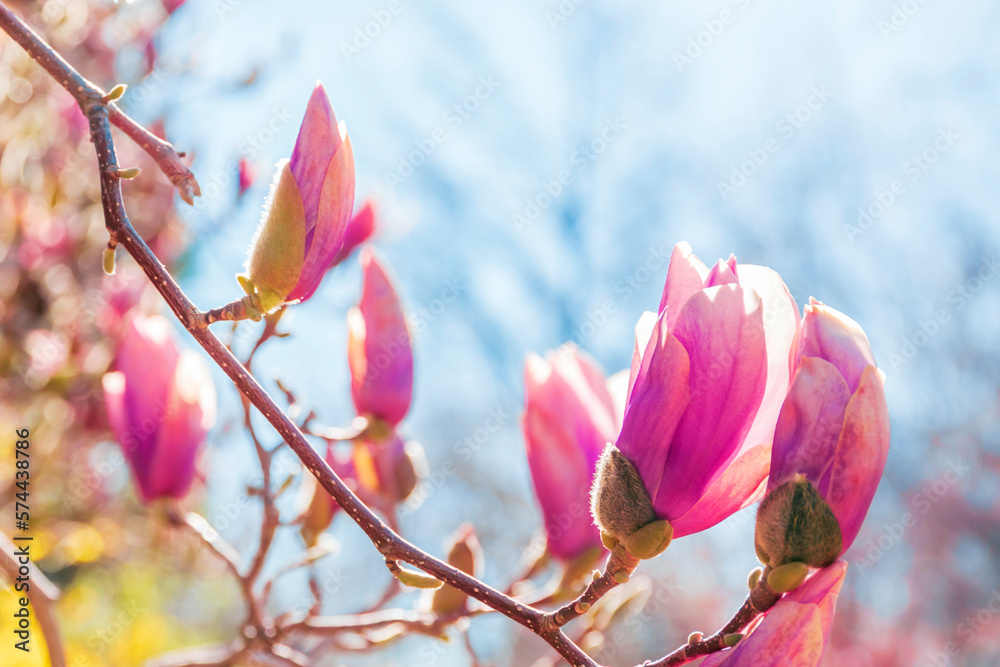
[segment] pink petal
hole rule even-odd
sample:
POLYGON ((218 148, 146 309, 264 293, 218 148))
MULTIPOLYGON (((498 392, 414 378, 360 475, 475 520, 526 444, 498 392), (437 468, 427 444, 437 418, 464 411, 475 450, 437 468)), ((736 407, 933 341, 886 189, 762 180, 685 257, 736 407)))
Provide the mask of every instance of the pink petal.
POLYGON ((617 444, 618 448, 639 472, 652 500, 656 501, 656 491, 659 487, 676 429, 689 403, 689 362, 687 353, 679 341, 667 329, 666 315, 660 315, 642 357, 625 413, 617 444))
POLYGON ((791 665, 795 667, 818 667, 830 636, 837 598, 846 572, 846 562, 839 561, 815 574, 797 589, 786 595, 766 614, 761 622, 734 648, 712 654, 701 663, 701 667, 785 667, 791 665))
POLYGON ((753 265, 741 265, 739 271, 740 284, 746 289, 753 289, 762 300, 763 318, 768 363, 766 388, 761 404, 741 451, 772 441, 779 412, 790 383, 789 361, 792 346, 799 329, 799 314, 798 307, 780 276, 770 268, 753 265))
POLYGON ((306 232, 308 237, 316 225, 325 176, 331 162, 341 147, 342 138, 334 112, 322 84, 317 83, 309 100, 290 160, 290 168, 301 193, 306 217, 306 232))
POLYGON ((849 388, 852 393, 856 391, 862 373, 868 365, 874 366, 875 362, 867 337, 857 322, 838 311, 825 305, 814 299, 810 299, 810 304, 805 307, 802 325, 793 359, 793 365, 803 356, 818 357, 828 360, 837 367, 847 382, 849 388))
POLYGON ((689 298, 704 288, 710 272, 707 266, 693 254, 691 246, 684 241, 676 245, 673 251, 669 262, 667 276, 658 312, 668 311, 668 325, 672 330, 680 309, 689 298))
POLYGON ((349 362, 352 378, 352 396, 359 415, 371 414, 394 425, 404 418, 410 407, 413 378, 413 361, 410 334, 396 292, 388 275, 371 248, 362 250, 361 261, 364 276, 362 294, 358 307, 349 313, 349 362))
POLYGON ((890 425, 882 378, 875 366, 869 366, 862 373, 858 388, 847 406, 843 426, 828 475, 818 488, 831 506, 842 530, 844 552, 848 549, 855 539, 866 516, 886 464, 890 439, 890 425))
POLYGON ((735 255, 731 254, 730 258, 725 263, 720 259, 711 271, 705 282, 704 286, 709 287, 740 282, 737 277, 737 267, 735 255))
POLYGON ((142 489, 147 500, 159 497, 181 497, 187 492, 194 477, 196 458, 208 430, 214 422, 216 397, 211 378, 205 365, 194 351, 185 351, 180 357, 162 423, 157 436, 156 445, 149 468, 147 487, 142 489))
POLYGON ((692 508, 679 517, 671 520, 674 531, 673 538, 677 538, 705 530, 717 524, 734 513, 758 501, 763 494, 766 484, 771 456, 771 447, 768 443, 751 448, 736 458, 710 486, 692 508))
POLYGON ((687 351, 690 361, 690 402, 674 434, 674 442, 668 453, 664 473, 654 497, 654 507, 660 516, 669 519, 678 517, 688 511, 737 454, 761 402, 766 384, 767 361, 760 299, 752 292, 733 284, 704 289, 691 297, 680 311, 673 333, 687 351))
POLYGON ((560 365, 531 354, 525 365, 525 411, 522 422, 529 468, 546 527, 548 550, 554 557, 569 560, 600 544, 599 532, 590 519, 588 498, 596 461, 593 451, 599 452, 607 440, 607 432, 602 432, 593 417, 606 425, 612 422, 611 415, 605 411, 603 399, 592 396, 590 387, 584 383, 568 381, 559 370, 560 365))
POLYGON ((345 259, 359 246, 368 240, 375 231, 375 209, 373 200, 367 200, 362 207, 350 220, 345 231, 343 244, 332 261, 331 266, 337 265, 345 259))
POLYGON ((116 369, 123 372, 127 378, 125 394, 126 406, 131 422, 137 426, 148 420, 154 420, 154 413, 163 409, 180 352, 171 336, 170 322, 162 316, 146 316, 137 312, 130 317, 123 338, 116 352, 115 361, 116 369))
POLYGON ((802 473, 817 486, 829 467, 836 449, 848 403, 851 399, 847 386, 836 367, 821 358, 805 357, 801 362, 779 415, 774 438, 770 478, 768 490, 772 490, 796 474, 802 473))
MULTIPOLYGON (((354 204, 355 177, 352 146, 344 128, 340 127, 345 136, 342 144, 323 172, 324 176, 314 227, 307 232, 305 256, 299 280, 286 299, 292 301, 308 299, 314 293, 330 265, 342 247, 347 226, 354 204)), ((307 230, 310 210, 306 208, 307 230)))

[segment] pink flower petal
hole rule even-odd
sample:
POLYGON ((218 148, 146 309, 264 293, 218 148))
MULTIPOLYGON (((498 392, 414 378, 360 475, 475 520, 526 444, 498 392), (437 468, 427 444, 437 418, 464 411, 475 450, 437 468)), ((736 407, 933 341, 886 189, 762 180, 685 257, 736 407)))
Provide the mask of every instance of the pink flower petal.
POLYGON ((770 479, 767 490, 772 490, 796 474, 803 474, 818 487, 832 460, 842 428, 845 412, 851 399, 847 386, 836 367, 821 358, 805 357, 801 362, 780 412, 774 438, 770 479))
POLYGON ((720 259, 711 271, 705 282, 705 287, 710 287, 727 284, 731 284, 740 282, 737 277, 737 267, 735 255, 731 254, 730 258, 724 262, 720 259))
POLYGON ((148 488, 142 489, 147 500, 158 497, 182 497, 188 490, 194 477, 196 457, 207 432, 215 421, 215 389, 208 371, 201 359, 194 351, 185 351, 180 356, 164 416, 157 438, 155 451, 149 465, 148 488))
POLYGON ((701 667, 815 667, 819 665, 829 639, 837 600, 847 568, 845 561, 839 561, 815 574, 794 591, 786 595, 766 614, 761 622, 734 648, 712 654, 701 663, 701 667))
POLYGON ((681 242, 676 245, 673 251, 669 262, 667 276, 658 311, 660 313, 668 310, 668 327, 672 329, 679 313, 680 309, 689 298, 704 288, 710 273, 708 267, 695 256, 691 247, 687 242, 681 242))
POLYGON ((375 416, 393 425, 401 421, 409 410, 412 392, 413 374, 413 359, 409 330, 395 290, 388 275, 371 248, 367 247, 362 251, 361 260, 364 277, 362 294, 358 307, 349 313, 349 363, 352 379, 352 396, 359 414, 375 416))
POLYGON ((689 404, 689 355, 678 340, 667 330, 666 317, 663 313, 659 317, 641 360, 625 412, 622 429, 617 441, 618 448, 638 470, 654 504, 677 427, 689 404))
POLYGON ((660 516, 669 519, 678 517, 688 511, 737 454, 762 399, 766 383, 767 361, 760 299, 752 292, 732 284, 701 290, 684 303, 672 332, 687 351, 690 361, 690 401, 674 435, 674 444, 668 453, 664 473, 654 496, 654 507, 660 516))
POLYGON ((828 360, 836 366, 844 377, 851 392, 856 391, 862 373, 867 366, 874 366, 875 362, 867 337, 859 324, 839 311, 829 307, 814 299, 810 299, 810 304, 805 307, 802 327, 793 359, 793 366, 803 356, 818 357, 828 360))
POLYGON ((330 265, 343 245, 345 232, 354 204, 355 173, 351 143, 342 125, 344 136, 342 145, 330 161, 323 180, 314 227, 308 230, 309 209, 306 208, 307 228, 305 257, 298 282, 286 298, 289 302, 308 299, 314 293, 330 265))
POLYGON ((710 486, 692 508, 682 515, 670 521, 674 531, 673 535, 674 539, 706 530, 735 513, 758 501, 763 494, 766 484, 771 456, 771 447, 768 443, 751 448, 736 458, 710 486))
POLYGON ((349 222, 345 231, 343 244, 331 263, 331 267, 338 264, 348 257, 356 248, 368 240, 375 231, 375 206, 373 200, 367 200, 359 211, 355 213, 349 222))
POLYGON ((610 399, 602 381, 594 383, 595 376, 604 376, 589 360, 573 347, 567 346, 552 354, 545 360, 535 355, 529 356, 525 368, 525 412, 522 419, 528 461, 534 488, 544 517, 549 552, 555 557, 570 560, 600 544, 599 534, 589 515, 589 491, 598 457, 604 446, 614 435, 614 419, 609 407, 610 399))
POLYGON ((768 363, 766 388, 761 404, 741 451, 772 441, 779 412, 790 383, 790 370, 789 361, 792 347, 799 329, 799 314, 798 307, 778 273, 769 268, 755 265, 741 265, 739 269, 739 285, 756 292, 762 301, 764 329, 768 363))
POLYGON ((890 439, 890 423, 881 375, 874 366, 869 366, 862 373, 858 388, 847 406, 843 426, 827 477, 821 482, 819 490, 830 505, 841 527, 845 552, 855 539, 866 516, 886 464, 890 439))
POLYGON ((322 191, 325 187, 323 175, 327 174, 330 163, 341 147, 342 139, 333 110, 322 84, 317 83, 309 100, 290 160, 290 167, 301 194, 306 217, 306 235, 310 235, 316 225, 322 191))

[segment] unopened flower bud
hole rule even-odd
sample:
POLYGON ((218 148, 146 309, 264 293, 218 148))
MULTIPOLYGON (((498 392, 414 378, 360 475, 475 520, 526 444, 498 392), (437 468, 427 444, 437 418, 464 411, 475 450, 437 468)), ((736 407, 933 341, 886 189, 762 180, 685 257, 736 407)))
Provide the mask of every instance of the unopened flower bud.
POLYGON ((284 303, 288 295, 298 282, 304 260, 305 238, 305 215, 301 194, 293 176, 288 161, 281 161, 270 202, 270 207, 253 243, 245 276, 239 276, 241 285, 262 313, 267 313, 284 303))
POLYGON ((809 573, 809 567, 803 563, 797 562, 790 562, 775 568, 767 575, 767 583, 774 592, 782 594, 793 590, 804 582, 809 573))
MULTIPOLYGON (((451 544, 448 553, 447 562, 465 573, 474 576, 482 566, 483 556, 481 546, 471 524, 463 524, 450 539, 451 544)), ((450 586, 446 585, 434 591, 430 605, 431 611, 442 614, 457 612, 465 607, 467 600, 466 594, 450 586)))
POLYGON ((803 476, 799 476, 772 490, 760 504, 757 514, 755 544, 758 555, 764 563, 774 568, 793 562, 803 563, 811 567, 822 568, 832 564, 841 554, 842 536, 840 527, 830 507, 810 481, 803 476))
POLYGON ((115 272, 115 248, 109 245, 103 252, 102 263, 104 273, 108 275, 113 275, 115 272))
POLYGON ((591 510, 595 520, 602 533, 602 539, 605 544, 616 541, 635 557, 642 559, 652 558, 666 549, 672 538, 673 530, 669 522, 658 518, 655 513, 648 492, 634 465, 613 444, 607 444, 597 467, 597 473, 591 495, 591 510))
POLYGON ((105 96, 105 101, 108 102, 117 100, 121 98, 127 89, 127 85, 119 83, 112 88, 105 96))

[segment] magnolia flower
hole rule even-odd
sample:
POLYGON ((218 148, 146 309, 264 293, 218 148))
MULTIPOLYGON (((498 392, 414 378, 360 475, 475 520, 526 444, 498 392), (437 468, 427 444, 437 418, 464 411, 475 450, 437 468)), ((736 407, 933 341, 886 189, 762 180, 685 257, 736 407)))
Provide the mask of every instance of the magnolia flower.
POLYGON ((322 85, 318 83, 309 101, 290 160, 280 162, 268 207, 253 244, 247 264, 247 273, 238 278, 254 309, 264 314, 285 303, 302 301, 312 296, 326 271, 343 246, 346 229, 353 209, 355 180, 352 149, 344 123, 338 124, 322 85))
POLYGON ((758 512, 756 543, 762 561, 774 567, 789 562, 801 562, 814 567, 824 567, 839 557, 852 545, 870 506, 886 462, 890 438, 888 413, 881 372, 877 369, 867 337, 859 325, 847 316, 813 299, 805 309, 802 326, 794 347, 795 374, 776 425, 767 493, 758 512))
POLYGON ((588 513, 588 495, 598 459, 606 444, 614 440, 618 430, 613 403, 603 373, 590 359, 570 343, 543 358, 533 354, 528 357, 525 367, 525 411, 522 422, 529 466, 534 487, 545 521, 548 553, 559 559, 572 560, 600 546, 600 536, 588 513))
POLYGON ((756 500, 768 473, 770 441, 780 402, 788 385, 788 353, 797 329, 798 309, 779 275, 766 267, 738 266, 734 257, 709 269, 681 243, 673 251, 658 315, 646 314, 638 325, 622 430, 615 445, 605 450, 592 494, 592 510, 603 532, 638 557, 649 557, 663 550, 672 538, 705 530, 756 500))
POLYGON ((103 384, 108 420, 130 466, 141 498, 146 502, 165 497, 179 498, 188 491, 195 473, 196 456, 215 417, 215 393, 211 378, 203 362, 194 351, 180 352, 170 333, 170 324, 161 316, 146 316, 135 312, 130 318, 115 357, 115 370, 104 375, 103 384))
POLYGON ((700 667, 779 667, 785 665, 800 667, 817 667, 828 642, 838 595, 848 569, 846 561, 839 561, 815 574, 803 584, 783 597, 770 609, 759 623, 735 648, 709 655, 700 667))
POLYGON ((369 246, 362 251, 363 287, 359 304, 348 312, 349 339, 348 344, 352 397, 359 415, 384 422, 393 428, 404 418, 410 407, 413 378, 413 361, 409 329, 394 288, 386 271, 369 246))

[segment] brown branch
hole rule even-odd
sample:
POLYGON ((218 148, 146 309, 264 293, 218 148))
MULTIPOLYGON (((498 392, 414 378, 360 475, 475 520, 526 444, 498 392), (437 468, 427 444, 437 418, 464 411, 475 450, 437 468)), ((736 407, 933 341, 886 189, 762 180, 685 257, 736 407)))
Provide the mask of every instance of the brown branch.
POLYGON ((720 630, 709 638, 686 644, 658 661, 646 663, 645 667, 675 667, 686 664, 698 658, 727 648, 723 637, 743 631, 754 619, 774 606, 782 595, 773 591, 766 581, 766 576, 761 576, 756 586, 750 593, 743 605, 730 621, 720 630))
MULTIPOLYGON (((47 579, 34 563, 29 561, 27 568, 28 587, 25 592, 45 640, 52 667, 65 667, 66 661, 59 630, 51 605, 60 597, 59 589, 47 579)), ((14 557, 18 547, 4 534, 0 532, 0 568, 13 585, 19 579, 21 563, 14 557)))
POLYGON ((620 584, 626 582, 640 561, 635 558, 619 545, 613 549, 603 574, 596 576, 579 597, 561 608, 546 615, 544 621, 546 627, 559 628, 590 610, 591 606, 603 597, 606 593, 620 584))
POLYGON ((504 614, 540 636, 574 667, 596 667, 596 663, 560 631, 543 625, 545 613, 522 604, 413 545, 392 530, 354 494, 306 440, 298 428, 284 413, 250 373, 207 327, 199 326, 203 316, 132 227, 124 207, 109 117, 114 113, 103 100, 103 92, 80 75, 33 31, 0 3, 0 25, 38 62, 77 99, 88 118, 99 164, 102 202, 106 226, 113 241, 124 247, 146 274, 182 324, 246 397, 264 416, 323 487, 366 534, 383 557, 407 562, 504 614))
POLYGON ((114 103, 106 102, 107 93, 77 72, 66 60, 46 43, 33 29, 17 17, 4 3, 0 3, 0 26, 16 42, 64 88, 74 97, 86 115, 94 104, 105 105, 110 120, 156 161, 159 168, 177 188, 182 199, 189 204, 193 204, 193 197, 201 195, 200 187, 192 172, 181 161, 181 157, 171 144, 157 137, 121 111, 114 103))

